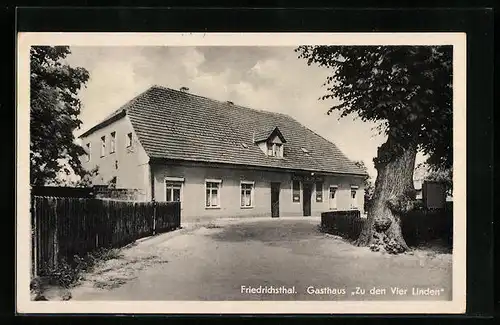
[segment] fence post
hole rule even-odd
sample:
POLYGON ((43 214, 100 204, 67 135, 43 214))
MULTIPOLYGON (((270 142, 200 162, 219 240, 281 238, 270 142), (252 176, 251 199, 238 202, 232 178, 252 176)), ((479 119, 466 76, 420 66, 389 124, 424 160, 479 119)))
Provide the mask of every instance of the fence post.
POLYGON ((31 195, 31 204, 30 208, 31 222, 31 257, 32 265, 31 270, 33 279, 35 277, 36 277, 38 272, 37 267, 38 269, 37 260, 37 240, 38 236, 37 231, 36 208, 35 203, 35 199, 33 195, 31 195))
POLYGON ((155 199, 152 200, 153 208, 153 235, 157 234, 156 233, 156 222, 157 214, 156 216, 157 211, 156 207, 156 203, 155 199))
POLYGON ((176 213, 176 217, 175 219, 176 221, 174 229, 175 229, 181 228, 181 220, 182 202, 179 201, 176 213))
POLYGON ((52 210, 53 216, 52 215, 53 221, 53 227, 52 231, 53 237, 53 268, 57 268, 58 264, 59 250, 58 228, 59 224, 58 211, 58 200, 57 198, 53 198, 52 204, 53 204, 52 210))
POLYGON ((95 242, 94 249, 98 249, 99 247, 99 233, 100 229, 98 224, 97 221, 98 220, 97 215, 98 214, 97 201, 98 200, 93 197, 89 199, 87 207, 88 214, 90 222, 90 228, 94 230, 95 234, 94 238, 95 242))

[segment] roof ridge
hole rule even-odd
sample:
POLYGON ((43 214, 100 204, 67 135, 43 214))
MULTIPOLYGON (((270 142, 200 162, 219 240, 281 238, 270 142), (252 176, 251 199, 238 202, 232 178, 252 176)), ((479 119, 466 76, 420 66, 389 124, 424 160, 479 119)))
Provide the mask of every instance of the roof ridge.
MULTIPOLYGON (((164 90, 175 91, 175 92, 201 98, 207 100, 220 103, 222 104, 226 104, 228 102, 208 97, 201 95, 188 92, 184 92, 176 89, 171 88, 157 84, 153 84, 150 88, 156 88, 164 90)), ((259 109, 247 106, 236 104, 232 104, 233 107, 236 107, 250 110, 264 113, 274 115, 285 116, 283 117, 293 118, 289 115, 284 113, 268 111, 263 109, 259 109)))

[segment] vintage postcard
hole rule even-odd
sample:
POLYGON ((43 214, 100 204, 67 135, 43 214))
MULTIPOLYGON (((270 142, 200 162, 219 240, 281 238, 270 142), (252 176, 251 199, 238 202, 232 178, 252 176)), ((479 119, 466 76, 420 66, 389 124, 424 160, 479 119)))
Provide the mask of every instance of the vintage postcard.
POLYGON ((17 312, 23 313, 300 314, 415 313, 464 314, 466 302, 466 113, 466 38, 464 33, 116 33, 19 33, 17 43, 17 312))

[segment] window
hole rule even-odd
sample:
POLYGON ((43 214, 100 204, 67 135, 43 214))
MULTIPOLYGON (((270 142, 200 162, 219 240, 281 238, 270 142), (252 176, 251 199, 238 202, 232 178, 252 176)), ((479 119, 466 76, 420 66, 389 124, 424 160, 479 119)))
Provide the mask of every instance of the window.
POLYGON ((273 145, 272 143, 268 143, 267 146, 267 154, 268 156, 272 156, 273 154, 273 145))
POLYGON ((267 155, 270 156, 281 158, 283 157, 283 145, 279 143, 273 143, 269 142, 268 144, 267 142, 267 155))
POLYGON ((323 202, 323 183, 321 182, 316 182, 316 186, 315 190, 316 194, 316 202, 323 202))
POLYGON ((300 181, 293 181, 292 184, 292 201, 295 202, 300 202, 300 181))
POLYGON ((336 199, 337 186, 333 185, 334 186, 330 186, 329 191, 329 208, 331 209, 335 209, 337 208, 336 199))
POLYGON ((116 148, 116 132, 111 132, 110 147, 110 153, 114 153, 116 148))
POLYGON ((101 138, 101 157, 104 157, 106 152, 106 138, 107 137, 103 136, 101 138))
POLYGON ((220 193, 221 181, 219 180, 207 180, 206 183, 206 207, 209 208, 215 208, 220 207, 220 193))
POLYGON ((166 201, 169 202, 180 202, 181 200, 181 196, 182 182, 173 181, 169 181, 167 179, 165 184, 166 192, 166 201))
POLYGON ((241 188, 241 199, 240 206, 243 207, 253 207, 254 182, 250 182, 242 181, 240 186, 241 188))
POLYGON ((87 143, 86 146, 86 152, 87 162, 90 162, 91 158, 91 143, 87 143))
POLYGON ((356 186, 351 186, 351 208, 354 209, 358 207, 357 198, 357 191, 358 187, 356 186))
POLYGON ((283 157, 284 153, 284 148, 282 144, 278 144, 280 145, 277 145, 278 149, 277 156, 281 158, 283 157))
POLYGON ((133 140, 133 136, 131 132, 127 134, 126 141, 126 147, 129 148, 127 147, 132 147, 133 140))

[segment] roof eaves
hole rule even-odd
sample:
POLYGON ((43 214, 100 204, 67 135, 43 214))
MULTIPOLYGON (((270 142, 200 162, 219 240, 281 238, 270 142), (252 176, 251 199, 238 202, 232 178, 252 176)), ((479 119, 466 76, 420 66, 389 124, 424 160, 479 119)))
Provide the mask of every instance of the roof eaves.
POLYGON ((251 164, 232 162, 226 162, 205 160, 195 159, 185 159, 161 157, 152 155, 149 155, 150 161, 153 163, 159 163, 167 161, 174 162, 197 163, 201 164, 224 165, 238 166, 242 167, 262 169, 271 170, 291 171, 310 172, 321 173, 335 175, 354 176, 359 177, 363 177, 368 176, 368 174, 347 172, 335 171, 331 171, 323 170, 319 168, 299 168, 289 167, 269 166, 263 165, 251 164))
POLYGON ((126 109, 120 109, 112 114, 86 131, 77 137, 80 138, 84 137, 110 124, 117 120, 118 120, 126 115, 126 109))
POLYGON ((160 87, 156 85, 153 85, 121 106, 121 107, 114 112, 103 120, 92 127, 88 130, 81 134, 78 138, 84 137, 109 124, 113 122, 126 115, 127 110, 135 103, 141 98, 142 98, 153 89, 160 87))

